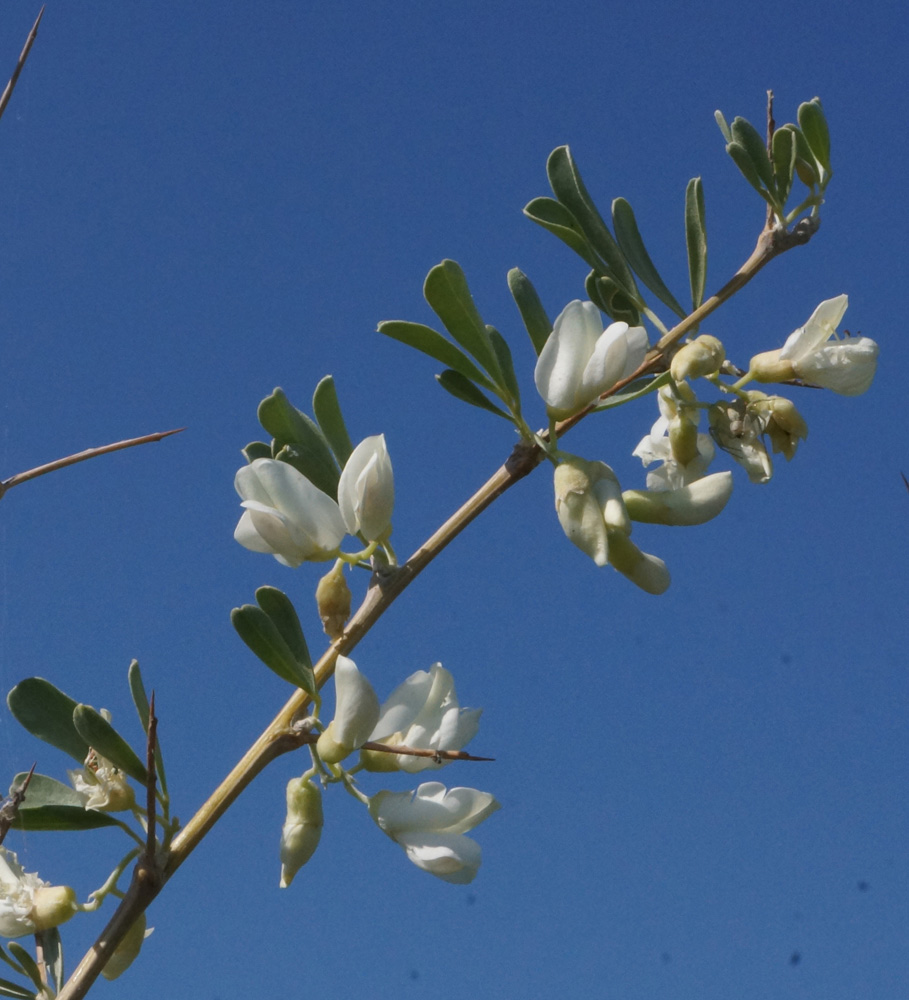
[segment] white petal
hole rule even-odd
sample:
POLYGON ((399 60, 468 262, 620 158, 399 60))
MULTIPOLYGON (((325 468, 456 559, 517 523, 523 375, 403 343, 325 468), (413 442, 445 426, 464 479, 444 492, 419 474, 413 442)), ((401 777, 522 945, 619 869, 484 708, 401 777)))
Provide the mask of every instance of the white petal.
POLYGON ((626 491, 623 495, 627 508, 632 519, 641 522, 671 525, 695 525, 705 523, 720 513, 727 503, 733 488, 733 478, 731 472, 725 471, 697 480, 690 485, 675 489, 656 491, 626 491))
POLYGON ((850 338, 827 345, 808 357, 794 363, 794 367, 798 375, 808 381, 814 382, 843 395, 860 395, 869 388, 876 371, 879 348, 875 341, 865 337, 850 338))
POLYGON ((357 748, 369 739, 379 716, 380 708, 378 699, 370 683, 359 671, 353 660, 343 656, 338 656, 335 670, 336 709, 333 721, 333 737, 336 742, 346 747, 357 748))
POLYGON ((833 336, 848 306, 848 296, 842 295, 824 301, 818 305, 805 325, 790 335, 779 354, 780 359, 795 362, 817 350, 833 336))
POLYGON ((482 860, 480 846, 472 839, 462 835, 414 834, 407 834, 395 839, 405 850, 409 859, 420 868, 447 882, 455 884, 466 884, 471 882, 476 875, 482 860))
POLYGON ((576 406, 578 391, 585 368, 603 331, 598 310, 593 303, 575 300, 568 304, 556 320, 552 332, 539 356, 534 373, 535 383, 540 394, 550 408, 556 411, 570 410, 576 406))
POLYGON ((394 489, 392 468, 383 434, 365 438, 352 452, 341 475, 338 490, 338 502, 345 525, 351 534, 361 532, 370 542, 384 536, 389 527, 394 505, 394 489))

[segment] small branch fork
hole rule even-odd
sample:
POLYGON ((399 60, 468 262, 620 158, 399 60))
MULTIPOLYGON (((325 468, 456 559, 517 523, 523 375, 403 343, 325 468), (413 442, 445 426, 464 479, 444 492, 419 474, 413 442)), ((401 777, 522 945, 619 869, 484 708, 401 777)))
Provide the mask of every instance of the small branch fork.
POLYGON ((8 831, 17 818, 19 806, 25 798, 27 790, 35 770, 36 763, 33 763, 32 767, 21 783, 11 793, 9 797, 0 806, 0 844, 2 844, 8 831))
MULTIPOLYGON (((310 699, 304 691, 297 691, 175 838, 157 884, 135 880, 93 948, 88 951, 60 993, 57 1000, 80 1000, 98 976, 110 953, 137 918, 239 795, 270 762, 304 743, 303 734, 293 734, 294 721, 304 714, 310 699)), ((321 688, 332 675, 338 655, 348 655, 402 591, 485 509, 544 460, 541 448, 520 442, 506 463, 395 572, 380 579, 375 577, 362 603, 340 637, 334 640, 315 666, 316 685, 321 688)), ((720 290, 666 334, 648 354, 640 368, 578 414, 558 424, 557 433, 562 436, 601 402, 641 375, 665 369, 667 352, 687 333, 754 278, 768 262, 788 249, 808 242, 818 227, 817 218, 801 220, 790 233, 765 225, 749 258, 720 290)), ((406 748, 366 745, 370 748, 404 753, 406 748)), ((435 756, 433 751, 423 751, 416 755, 435 756)), ((458 755, 455 759, 484 759, 458 755)), ((450 759, 447 753, 439 759, 450 759)))
POLYGON ((172 435, 182 432, 186 428, 179 428, 162 432, 158 432, 124 440, 98 447, 90 448, 12 476, 0 482, 0 499, 7 490, 24 482, 68 466, 112 452, 148 443, 155 442, 172 435))

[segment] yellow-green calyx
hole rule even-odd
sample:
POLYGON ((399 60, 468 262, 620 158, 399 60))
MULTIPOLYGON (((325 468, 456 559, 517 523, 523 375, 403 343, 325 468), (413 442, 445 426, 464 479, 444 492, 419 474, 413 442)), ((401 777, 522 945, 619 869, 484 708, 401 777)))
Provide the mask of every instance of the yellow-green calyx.
POLYGON ((316 600, 324 631, 330 638, 335 639, 342 635, 344 626, 351 616, 351 593, 345 577, 343 564, 339 560, 332 570, 320 579, 316 591, 316 600))
POLYGON ((673 379, 678 382, 713 374, 718 371, 725 359, 725 352, 722 342, 712 335, 705 334, 682 346, 672 359, 670 370, 673 379))
POLYGON ((748 375, 755 381, 762 383, 784 382, 798 377, 791 361, 780 358, 781 349, 760 353, 753 357, 750 362, 748 375))

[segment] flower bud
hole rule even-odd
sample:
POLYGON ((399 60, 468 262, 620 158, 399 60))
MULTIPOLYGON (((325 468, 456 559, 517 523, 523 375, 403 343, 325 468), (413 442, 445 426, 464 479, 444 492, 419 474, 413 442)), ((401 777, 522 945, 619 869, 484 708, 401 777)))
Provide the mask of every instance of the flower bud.
POLYGON ((635 521, 680 526, 698 525, 709 521, 723 510, 731 494, 733 487, 733 473, 726 471, 699 479, 687 486, 672 490, 646 491, 631 490, 623 492, 623 498, 630 517, 635 521))
POLYGON ((341 474, 338 486, 338 504, 348 532, 354 535, 360 533, 369 541, 381 541, 391 534, 391 518, 394 506, 394 487, 392 467, 383 434, 365 438, 349 457, 341 474))
POLYGON ((33 906, 30 917, 36 931, 43 931, 57 926, 69 920, 78 910, 76 894, 74 890, 67 886, 42 886, 35 891, 33 899, 33 906))
POLYGON ((672 458, 681 465, 686 466, 699 456, 697 423, 693 420, 683 411, 679 410, 676 416, 672 417, 669 422, 668 434, 672 458))
POLYGON ((673 379, 678 382, 685 380, 706 376, 717 372, 725 359, 725 352, 722 342, 715 337, 705 334, 682 346, 672 359, 670 370, 673 379))
POLYGON ((324 821, 321 789, 308 778, 296 778, 288 783, 286 791, 287 813, 281 836, 280 857, 282 865, 280 883, 281 888, 288 887, 299 869, 309 861, 319 844, 324 821))
POLYGON ((343 563, 338 562, 331 571, 321 578, 316 588, 316 600, 324 631, 330 638, 335 639, 342 635, 344 626, 350 617, 351 607, 351 593, 345 577, 343 563))

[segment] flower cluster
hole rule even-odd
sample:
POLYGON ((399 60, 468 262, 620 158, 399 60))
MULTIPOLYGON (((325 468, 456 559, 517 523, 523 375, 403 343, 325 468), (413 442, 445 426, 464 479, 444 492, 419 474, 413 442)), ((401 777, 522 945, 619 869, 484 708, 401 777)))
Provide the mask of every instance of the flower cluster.
MULTIPOLYGON (((481 848, 466 834, 500 806, 490 793, 462 787, 448 789, 439 782, 423 782, 412 792, 381 791, 368 798, 355 790, 350 776, 358 770, 415 773, 444 766, 443 752, 461 750, 477 732, 481 710, 460 708, 451 674, 439 664, 415 673, 395 689, 381 707, 370 684, 351 659, 339 655, 335 670, 335 715, 321 733, 315 747, 318 763, 329 768, 322 780, 341 780, 368 808, 369 814, 381 830, 404 849, 409 859, 420 868, 448 882, 465 883, 473 880, 481 863, 481 848), (341 762, 359 749, 359 763, 348 771, 340 768, 341 762)), ((287 789, 287 813, 281 840, 281 887, 287 887, 298 870, 312 857, 320 839, 323 822, 321 791, 313 780, 316 769, 290 782, 287 789)))
POLYGON ((346 534, 360 535, 370 542, 383 542, 390 535, 394 496, 393 472, 383 434, 364 439, 352 452, 341 474, 337 501, 319 489, 291 464, 270 458, 258 458, 237 472, 234 485, 245 509, 233 536, 244 547, 253 551, 272 554, 281 564, 296 568, 305 561, 324 561, 337 556, 341 542, 346 534))
MULTIPOLYGON (((876 369, 877 345, 867 337, 837 338, 836 329, 848 304, 846 295, 822 302, 804 326, 793 333, 781 349, 755 356, 745 377, 729 387, 719 381, 726 359, 723 343, 706 333, 682 345, 671 359, 668 383, 658 390, 659 418, 633 452, 647 468, 646 490, 622 490, 614 470, 604 463, 569 455, 551 447, 546 450, 556 465, 554 479, 556 512, 566 536, 600 566, 611 565, 648 593, 661 594, 670 584, 669 572, 661 559, 641 551, 630 539, 633 521, 681 526, 702 524, 722 512, 733 488, 731 472, 707 474, 718 445, 744 467, 753 482, 767 482, 774 468, 767 444, 790 460, 809 429, 790 399, 742 388, 749 380, 768 382, 803 379, 846 395, 857 395, 868 389, 876 369), (729 393, 717 403, 700 403, 688 382, 700 378, 709 380, 729 393), (699 430, 701 410, 708 409, 710 436, 699 430)), ((616 322, 600 333, 599 313, 594 303, 574 301, 560 313, 536 363, 535 381, 552 421, 575 414, 641 367, 647 347, 645 330, 616 322)))

